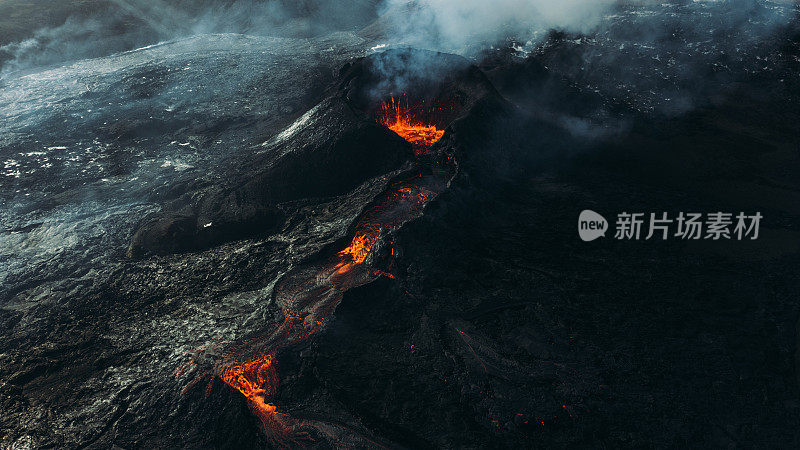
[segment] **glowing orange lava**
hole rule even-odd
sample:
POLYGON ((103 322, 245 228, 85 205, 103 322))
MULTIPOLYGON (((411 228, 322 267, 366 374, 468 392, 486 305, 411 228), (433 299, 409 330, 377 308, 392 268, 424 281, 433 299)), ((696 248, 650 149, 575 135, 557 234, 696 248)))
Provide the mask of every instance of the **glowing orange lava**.
POLYGON ((391 96, 391 100, 383 103, 376 115, 379 123, 383 124, 396 133, 415 146, 429 146, 433 144, 443 136, 444 132, 433 125, 428 125, 421 123, 415 119, 414 107, 409 106, 407 101, 405 105, 391 96))
POLYGON ((274 395, 277 389, 278 379, 273 363, 272 355, 266 354, 240 364, 228 367, 219 376, 226 384, 242 393, 248 399, 248 405, 255 416, 259 418, 263 430, 273 443, 280 446, 286 446, 295 441, 293 429, 296 422, 287 415, 278 413, 275 405, 266 401, 267 396, 274 395))
POLYGON ((262 398, 266 395, 270 395, 274 393, 277 388, 278 379, 272 363, 272 359, 271 355, 262 355, 262 356, 238 365, 227 368, 219 377, 230 386, 239 391, 246 397, 250 399, 255 398, 262 398))
MULTIPOLYGON (((321 330, 338 305, 346 291, 371 281, 380 276, 395 276, 374 266, 375 262, 367 258, 385 234, 420 216, 426 204, 446 188, 448 180, 453 176, 451 161, 448 157, 437 161, 420 160, 420 166, 426 169, 394 182, 386 193, 361 215, 349 244, 329 260, 292 271, 284 277, 275 289, 275 300, 282 310, 284 321, 269 332, 248 342, 248 347, 257 342, 260 355, 248 358, 235 357, 216 366, 214 374, 245 397, 252 412, 260 419, 263 431, 272 442, 279 446, 300 445, 299 440, 310 437, 302 430, 312 426, 324 433, 339 426, 319 421, 294 419, 277 411, 277 407, 266 400, 277 392, 278 377, 274 362, 279 351, 309 338, 321 330)), ((383 104, 376 116, 379 121, 412 144, 416 155, 421 155, 445 133, 434 126, 420 122, 439 110, 421 104, 411 108, 406 101, 404 106, 393 98, 383 104)), ((194 359, 176 370, 176 376, 183 376, 187 369, 197 370, 197 363, 194 359)), ((198 377, 183 390, 186 391, 202 378, 198 377)), ((207 394, 212 387, 209 382, 207 394)))
POLYGON ((337 254, 342 258, 350 257, 353 263, 360 264, 364 262, 378 239, 379 235, 378 231, 371 231, 358 233, 353 239, 350 245, 337 254))

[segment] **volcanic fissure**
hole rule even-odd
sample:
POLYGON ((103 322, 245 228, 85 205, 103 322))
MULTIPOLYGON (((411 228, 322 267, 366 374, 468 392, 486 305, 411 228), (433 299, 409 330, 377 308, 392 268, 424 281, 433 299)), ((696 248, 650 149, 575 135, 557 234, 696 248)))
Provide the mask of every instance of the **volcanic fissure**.
MULTIPOLYGON (((273 330, 251 339, 238 347, 244 349, 217 364, 208 387, 217 377, 244 396, 253 414, 259 418, 262 430, 274 445, 288 445, 307 436, 306 429, 314 428, 326 433, 332 425, 316 421, 295 419, 281 412, 269 400, 277 391, 279 381, 275 364, 280 351, 308 339, 321 331, 330 320, 346 291, 371 282, 382 276, 395 277, 390 271, 395 253, 390 235, 404 224, 421 216, 426 205, 447 188, 457 169, 453 155, 431 148, 446 132, 427 120, 448 106, 433 106, 435 102, 410 102, 406 96, 389 98, 373 113, 375 120, 396 133, 411 144, 415 155, 413 167, 397 177, 386 191, 374 200, 355 223, 351 240, 347 246, 321 262, 306 264, 287 273, 276 285, 273 296, 284 317, 283 322, 273 330), (389 258, 376 256, 382 247, 389 258)), ((202 379, 202 374, 189 387, 202 379)))

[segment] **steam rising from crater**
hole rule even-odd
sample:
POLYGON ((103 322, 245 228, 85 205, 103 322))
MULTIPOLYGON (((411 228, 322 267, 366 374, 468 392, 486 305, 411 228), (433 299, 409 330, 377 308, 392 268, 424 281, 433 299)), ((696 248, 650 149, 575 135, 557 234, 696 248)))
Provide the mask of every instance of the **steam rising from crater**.
MULTIPOLYGON (((695 2, 621 2, 617 0, 339 0, 236 0, 228 2, 216 2, 204 0, 181 0, 170 2, 159 0, 111 0, 95 10, 70 17, 63 24, 41 28, 22 41, 0 43, 0 63, 3 73, 105 55, 172 39, 207 33, 229 33, 297 37, 317 36, 334 31, 351 31, 390 45, 403 45, 476 57, 485 49, 512 40, 522 47, 530 47, 542 41, 551 30, 590 35, 607 28, 621 10, 635 11, 636 23, 629 24, 626 37, 635 42, 650 42, 652 38, 675 32, 691 35, 704 31, 725 29, 752 30, 749 37, 762 38, 774 32, 775 26, 788 23, 796 14, 789 2, 762 0, 727 0, 695 2), (676 13, 685 15, 677 30, 665 29, 664 18, 676 13), (760 26, 754 28, 754 17, 760 26)), ((715 42, 728 40, 723 34, 710 36, 715 42)))
POLYGON ((507 38, 514 38, 525 41, 541 36, 549 29, 557 29, 580 33, 589 32, 598 25, 609 8, 618 2, 611 0, 498 0, 494 1, 476 0, 385 0, 389 35, 398 42, 417 47, 464 54, 479 50, 483 47, 496 44, 507 38))

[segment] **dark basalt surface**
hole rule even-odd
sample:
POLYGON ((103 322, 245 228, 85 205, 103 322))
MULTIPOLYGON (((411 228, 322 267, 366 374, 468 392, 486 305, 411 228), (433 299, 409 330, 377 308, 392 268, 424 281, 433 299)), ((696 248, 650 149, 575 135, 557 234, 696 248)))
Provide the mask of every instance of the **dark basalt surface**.
MULTIPOLYGON (((349 293, 337 313, 337 326, 320 339, 313 374, 348 410, 394 441, 408 447, 519 446, 639 447, 724 446, 793 446, 798 444, 797 330, 795 297, 800 281, 793 268, 798 265, 798 184, 790 176, 798 166, 797 137, 790 130, 799 110, 780 99, 761 95, 751 83, 765 83, 760 77, 718 94, 714 103, 682 118, 651 120, 639 117, 622 136, 603 139, 599 149, 587 153, 584 138, 560 131, 541 119, 486 105, 452 125, 444 141, 458 143, 460 173, 448 192, 433 205, 424 218, 404 228, 396 238, 402 254, 397 281, 382 281, 349 293), (603 212, 705 210, 759 211, 773 218, 764 224, 759 241, 738 243, 598 241, 588 245, 574 238, 575 214, 585 207, 603 212), (777 119, 774 108, 780 103, 782 114, 777 119)), ((566 88, 559 93, 575 103, 597 98, 566 88)), ((798 94, 773 85, 779 96, 798 94)))
POLYGON ((323 101, 284 132, 263 145, 259 151, 263 156, 243 161, 247 168, 235 171, 223 186, 213 186, 205 193, 190 192, 169 204, 166 210, 145 218, 134 234, 128 252, 131 257, 150 253, 161 254, 206 248, 210 245, 276 231, 293 210, 309 204, 309 199, 324 199, 344 194, 371 179, 397 169, 411 157, 410 145, 397 135, 365 116, 355 114, 341 98, 334 97, 323 101))
POLYGON ((510 109, 482 72, 463 58, 453 55, 408 49, 389 51, 353 61, 342 68, 340 77, 330 89, 330 96, 315 106, 288 128, 262 144, 254 156, 246 156, 221 181, 202 191, 189 191, 166 205, 161 211, 145 217, 137 227, 128 250, 129 257, 203 249, 223 242, 259 235, 266 235, 279 230, 294 208, 321 199, 344 194, 370 179, 397 169, 412 156, 408 143, 373 119, 373 114, 379 103, 397 92, 404 92, 405 99, 447 102, 449 109, 429 119, 442 128, 473 107, 476 101, 493 102, 500 108, 510 109), (427 67, 424 73, 402 72, 401 67, 427 67), (385 75, 388 71, 394 75, 387 83, 385 75))
MULTIPOLYGON (((41 264, 38 274, 8 276, 0 304, 0 446, 107 448, 112 447, 269 448, 242 396, 220 382, 180 392, 188 380, 174 377, 174 370, 208 342, 231 342, 281 319, 271 297, 275 281, 297 264, 317 258, 348 239, 354 221, 410 159, 411 146, 370 120, 372 101, 363 93, 370 80, 364 65, 408 57, 462 67, 430 86, 417 79, 418 96, 454 97, 461 107, 437 147, 454 153, 459 170, 449 189, 428 206, 423 217, 402 227, 392 238, 397 252, 393 275, 347 292, 328 327, 311 341, 281 353, 277 365, 281 383, 273 402, 297 419, 324 420, 391 448, 664 447, 746 447, 791 448, 800 446, 800 407, 798 335, 800 242, 800 160, 798 135, 797 35, 789 35, 772 73, 741 73, 708 86, 691 112, 650 113, 581 85, 581 78, 549 63, 565 50, 557 45, 523 58, 499 52, 487 55, 479 68, 452 56, 407 50, 364 58, 343 52, 320 66, 315 89, 293 98, 291 120, 248 116, 229 122, 217 115, 209 133, 172 121, 180 141, 241 149, 185 175, 160 174, 158 180, 125 195, 149 199, 121 215, 114 227, 97 231, 74 253, 84 259, 70 266, 62 253, 41 264), (575 231, 576 214, 588 207, 612 220, 618 212, 760 211, 764 216, 759 240, 750 242, 578 240, 575 231), (101 259, 91 252, 91 244, 115 250, 101 259)), ((66 194, 50 181, 55 204, 72 204, 85 194, 76 188, 66 194)), ((5 233, 36 233, 43 225, 19 220, 5 233)), ((115 140, 129 138, 123 127, 108 130, 115 140)), ((143 139, 132 144, 154 153, 158 147, 143 139)), ((144 83, 156 98, 170 88, 144 83)), ((331 449, 335 444, 322 437, 312 445, 331 449)), ((55 117, 44 130, 58 135, 55 117)))

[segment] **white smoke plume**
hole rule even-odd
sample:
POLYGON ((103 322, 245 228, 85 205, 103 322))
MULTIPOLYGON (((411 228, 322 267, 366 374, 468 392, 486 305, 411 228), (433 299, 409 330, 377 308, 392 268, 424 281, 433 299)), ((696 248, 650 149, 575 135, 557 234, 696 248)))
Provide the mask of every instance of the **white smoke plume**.
POLYGON ((617 2, 613 0, 457 0, 385 0, 385 29, 393 43, 463 54, 467 54, 510 38, 526 42, 537 38, 552 29, 581 33, 589 32, 600 23, 606 12, 617 2))
POLYGON ((75 5, 74 14, 61 24, 43 27, 30 33, 25 39, 4 41, 0 26, 0 74, 4 74, 82 59, 102 56, 160 42, 198 34, 219 33, 234 33, 294 37, 308 37, 333 31, 348 30, 354 31, 376 19, 380 0, 232 0, 228 1, 202 0, 107 0, 97 3, 96 10, 87 12, 75 5))

